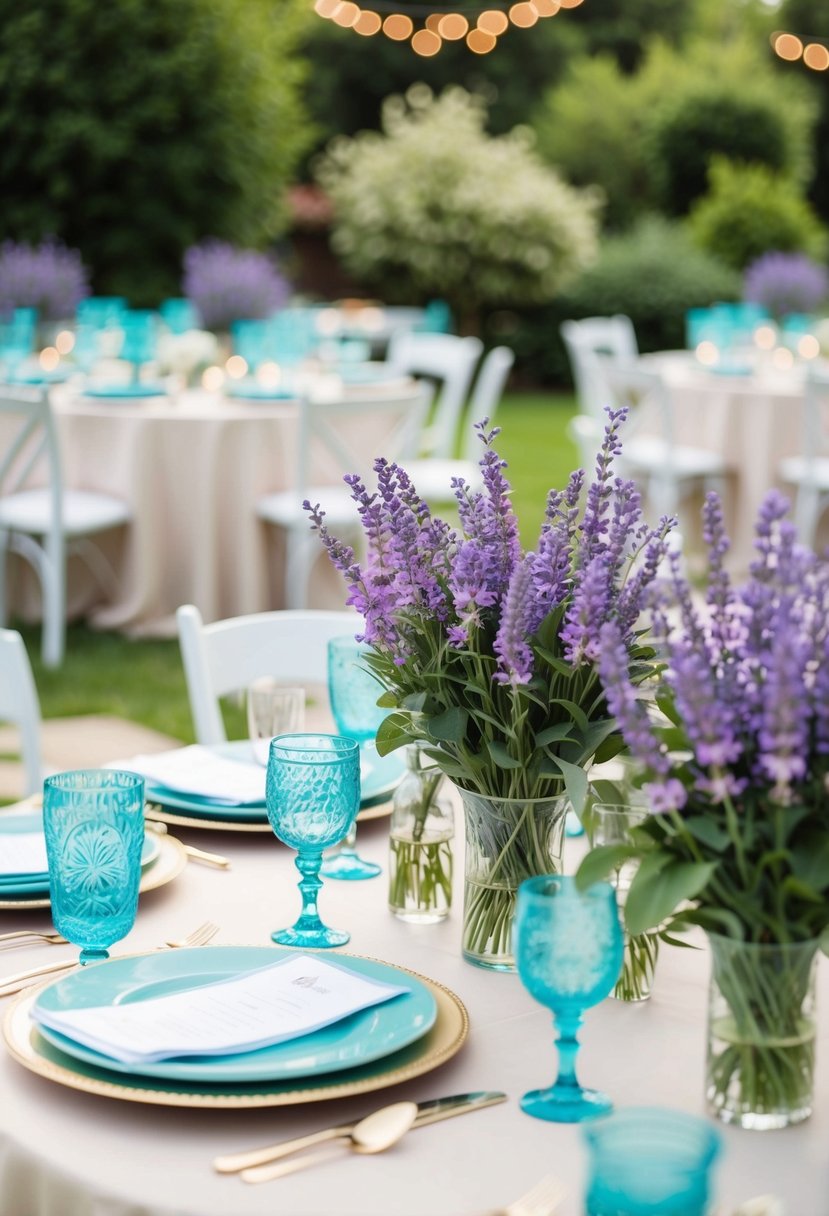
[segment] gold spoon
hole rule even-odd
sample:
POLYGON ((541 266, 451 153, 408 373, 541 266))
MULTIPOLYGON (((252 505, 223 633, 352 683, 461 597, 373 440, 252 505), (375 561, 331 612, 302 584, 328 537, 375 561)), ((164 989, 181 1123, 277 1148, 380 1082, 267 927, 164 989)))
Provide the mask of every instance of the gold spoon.
MULTIPOLYGON (((389 1148, 402 1138, 411 1127, 418 1113, 418 1106, 413 1102, 399 1102, 371 1113, 356 1124, 345 1142, 348 1147, 361 1154, 372 1154, 381 1152, 389 1148)), ((256 1183, 269 1181, 309 1167, 339 1154, 327 1150, 298 1157, 288 1161, 246 1169, 239 1175, 245 1182, 256 1183)))

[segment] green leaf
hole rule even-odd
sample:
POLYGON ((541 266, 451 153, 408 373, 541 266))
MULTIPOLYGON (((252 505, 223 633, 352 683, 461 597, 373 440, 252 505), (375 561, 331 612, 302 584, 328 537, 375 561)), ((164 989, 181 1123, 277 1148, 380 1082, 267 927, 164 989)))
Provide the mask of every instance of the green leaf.
POLYGON ((805 882, 816 890, 821 892, 829 889, 829 836, 822 833, 818 838, 817 833, 809 839, 803 841, 791 851, 792 870, 796 877, 805 882))
POLYGON ((681 727, 682 723, 681 717, 676 708, 673 694, 666 685, 660 684, 656 690, 655 699, 657 705, 666 718, 675 726, 681 727))
POLYGON ((560 722, 545 728, 536 734, 535 741, 536 747, 543 747, 552 742, 571 739, 570 732, 572 724, 568 722, 560 722))
POLYGON ((398 704, 397 694, 391 690, 385 690, 377 700, 377 706, 384 708, 396 708, 398 704))
POLYGON ((558 705, 566 709, 574 721, 582 732, 586 733, 589 727, 589 722, 583 710, 573 701, 563 698, 550 698, 550 705, 558 705))
POLYGON ((506 769, 519 769, 523 767, 522 762, 511 756, 503 743, 495 740, 490 740, 487 745, 489 753, 496 765, 501 768, 506 769))
POLYGON ((822 904, 823 900, 822 896, 809 885, 793 875, 788 875, 780 886, 783 893, 808 902, 822 904))
POLYGON ((469 779, 469 768, 451 759, 446 753, 434 748, 425 747, 423 750, 425 755, 434 761, 438 766, 447 776, 461 781, 469 779))
POLYGON ((549 761, 559 769, 563 776, 567 793, 574 809, 579 816, 582 812, 587 796, 588 786, 586 771, 581 767, 564 760, 559 757, 552 756, 549 761))
POLYGON ((409 742, 411 737, 408 731, 410 724, 407 716, 399 713, 390 715, 384 719, 378 730, 376 738, 376 745, 379 756, 385 756, 409 742))
POLYGON ((685 826, 694 838, 718 854, 722 852, 729 846, 730 838, 726 829, 707 816, 691 816, 684 820, 685 826))
POLYGON ((590 790, 595 796, 595 801, 612 805, 626 805, 630 802, 620 785, 605 779, 598 779, 590 782, 590 790))
POLYGON ((585 751, 588 756, 592 756, 604 742, 617 731, 617 725, 614 718, 600 720, 590 723, 588 730, 584 733, 583 742, 585 751))
POLYGON ((627 860, 639 856, 640 850, 632 845, 604 845, 594 847, 583 859, 575 875, 576 885, 581 891, 599 881, 603 881, 612 871, 617 869, 627 860))
POLYGON ((552 670, 568 679, 572 677, 573 669, 566 661, 555 655, 546 648, 535 646, 535 651, 552 670))
POLYGON ((686 899, 691 899, 704 888, 717 868, 718 862, 705 863, 674 861, 656 852, 645 856, 633 879, 625 906, 625 921, 630 934, 635 935, 658 926, 686 899))
POLYGON ((416 693, 412 693, 405 696, 400 703, 401 707, 412 713, 417 713, 421 712, 430 696, 429 692, 421 691, 416 693))
POLYGON ((442 741, 460 743, 464 737, 468 716, 467 710, 454 706, 428 720, 427 730, 430 737, 442 741))
POLYGON ((597 764, 602 764, 612 759, 626 748, 625 742, 621 734, 617 733, 613 733, 596 749, 594 759, 597 764))

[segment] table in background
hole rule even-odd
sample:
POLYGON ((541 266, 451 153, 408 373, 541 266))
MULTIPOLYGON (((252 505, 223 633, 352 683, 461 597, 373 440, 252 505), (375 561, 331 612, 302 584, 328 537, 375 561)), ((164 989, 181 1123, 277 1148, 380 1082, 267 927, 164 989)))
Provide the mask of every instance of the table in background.
POLYGON ((803 362, 786 371, 767 366, 750 374, 724 374, 705 367, 689 352, 674 351, 644 356, 642 365, 662 373, 674 407, 676 442, 710 449, 725 457, 735 472, 728 479, 725 497, 726 520, 732 543, 730 562, 735 571, 745 572, 753 556, 754 525, 760 505, 768 489, 776 485, 793 498, 794 491, 779 480, 780 460, 802 452, 802 413, 806 368, 803 362))
MULTIPOLYGON (((323 919, 353 933, 346 950, 404 966, 448 986, 465 1002, 471 1019, 467 1045, 441 1068, 401 1085, 352 1098, 290 1107, 235 1112, 168 1108, 122 1102, 72 1091, 29 1073, 0 1050, 0 1208, 5 1216, 274 1216, 469 1216, 490 1211, 521 1194, 547 1172, 559 1176, 570 1192, 559 1216, 580 1216, 587 1161, 580 1127, 540 1122, 521 1113, 517 1100, 525 1090, 551 1082, 555 1068, 551 1016, 530 998, 517 976, 483 971, 464 962, 460 954, 462 843, 456 840, 455 905, 448 920, 437 926, 410 926, 393 919, 387 910, 387 821, 381 820, 360 827, 360 852, 385 866, 382 878, 356 883, 326 881, 321 897, 323 919), (508 1103, 413 1132, 391 1151, 375 1157, 350 1156, 257 1188, 212 1173, 212 1156, 258 1146, 348 1120, 398 1099, 416 1100, 480 1089, 503 1089, 508 1103)), ((658 1104, 702 1115, 708 952, 663 948, 651 1001, 635 1006, 609 1000, 587 1013, 579 1068, 582 1082, 606 1089, 618 1106, 658 1104)), ((268 944, 270 930, 294 921, 299 905, 293 854, 270 837, 183 831, 189 842, 230 855, 234 867, 227 873, 192 864, 174 883, 142 897, 136 927, 115 952, 140 951, 187 932, 209 917, 222 926, 215 943, 268 944)), ((721 1127, 725 1148, 715 1176, 718 1212, 728 1216, 739 1201, 761 1193, 776 1192, 786 1202, 786 1216, 826 1216, 829 1188, 829 964, 819 960, 819 1033, 814 1116, 798 1128, 762 1134, 721 1127)), ((55 946, 0 954, 4 973, 62 957, 55 946)), ((0 914, 0 930, 49 925, 48 914, 0 914)), ((567 841, 570 866, 576 863, 582 842, 567 841)))
MULTIPOLYGON (((277 608, 284 603, 282 560, 284 549, 281 533, 258 519, 255 508, 259 496, 288 489, 294 481, 300 404, 298 400, 255 401, 235 400, 201 391, 185 392, 175 397, 131 400, 85 398, 75 390, 54 390, 54 408, 59 430, 66 487, 98 491, 126 499, 133 513, 132 525, 98 542, 119 578, 115 596, 102 605, 100 590, 83 563, 70 561, 67 595, 69 615, 85 610, 94 626, 148 636, 175 635, 175 610, 183 603, 196 603, 206 621, 277 608)), ((40 596, 34 575, 17 559, 10 578, 10 608, 30 617, 39 611, 40 596)), ((318 562, 311 581, 311 607, 342 607, 343 590, 328 562, 318 562)), ((347 391, 400 394, 401 381, 347 391)), ((321 484, 335 484, 340 474, 329 468, 320 472, 321 484)), ((366 473, 380 440, 372 434, 366 456, 366 473)))

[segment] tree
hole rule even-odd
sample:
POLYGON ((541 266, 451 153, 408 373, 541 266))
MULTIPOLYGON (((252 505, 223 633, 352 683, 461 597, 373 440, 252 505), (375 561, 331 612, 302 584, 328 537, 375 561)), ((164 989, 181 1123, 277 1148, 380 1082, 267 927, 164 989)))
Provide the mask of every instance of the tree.
POLYGON ((152 0, 123 0, 102 4, 95 0, 0 0, 3 35, 0 45, 0 190, 3 200, 2 236, 33 241, 52 235, 81 250, 98 293, 126 294, 134 303, 156 303, 163 295, 178 293, 183 249, 206 236, 224 237, 246 245, 262 244, 280 232, 286 220, 280 199, 309 135, 299 95, 304 66, 294 52, 306 8, 302 0, 283 0, 277 17, 269 0, 152 0))
POLYGON ((598 201, 593 193, 572 189, 540 161, 529 144, 526 131, 492 138, 485 131, 485 108, 480 100, 458 88, 446 90, 437 100, 424 85, 411 88, 405 98, 389 98, 383 109, 383 135, 373 132, 333 141, 319 169, 321 181, 333 200, 335 210, 333 244, 349 271, 381 291, 385 298, 417 302, 435 296, 445 298, 459 317, 475 323, 483 305, 532 303, 548 300, 596 254, 598 201))

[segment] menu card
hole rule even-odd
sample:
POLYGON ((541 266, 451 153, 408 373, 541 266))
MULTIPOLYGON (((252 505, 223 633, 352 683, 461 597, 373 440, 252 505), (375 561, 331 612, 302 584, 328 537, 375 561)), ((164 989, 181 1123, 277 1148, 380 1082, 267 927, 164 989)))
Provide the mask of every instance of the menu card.
POLYGON ((126 760, 110 763, 107 767, 124 769, 136 772, 155 783, 180 792, 208 798, 231 805, 262 804, 265 798, 265 769, 257 763, 237 760, 219 755, 207 747, 195 744, 181 748, 148 755, 138 755, 126 760))
POLYGON ((36 1005, 31 1014, 35 1021, 105 1055, 124 1063, 150 1062, 174 1057, 228 1055, 249 1051, 303 1036, 366 1008, 387 1001, 408 991, 405 987, 373 980, 322 960, 316 955, 299 954, 244 974, 174 994, 127 1004, 55 1010, 36 1005))
POLYGON ((39 875, 47 873, 48 866, 44 835, 42 831, 3 834, 0 843, 0 877, 39 875))

